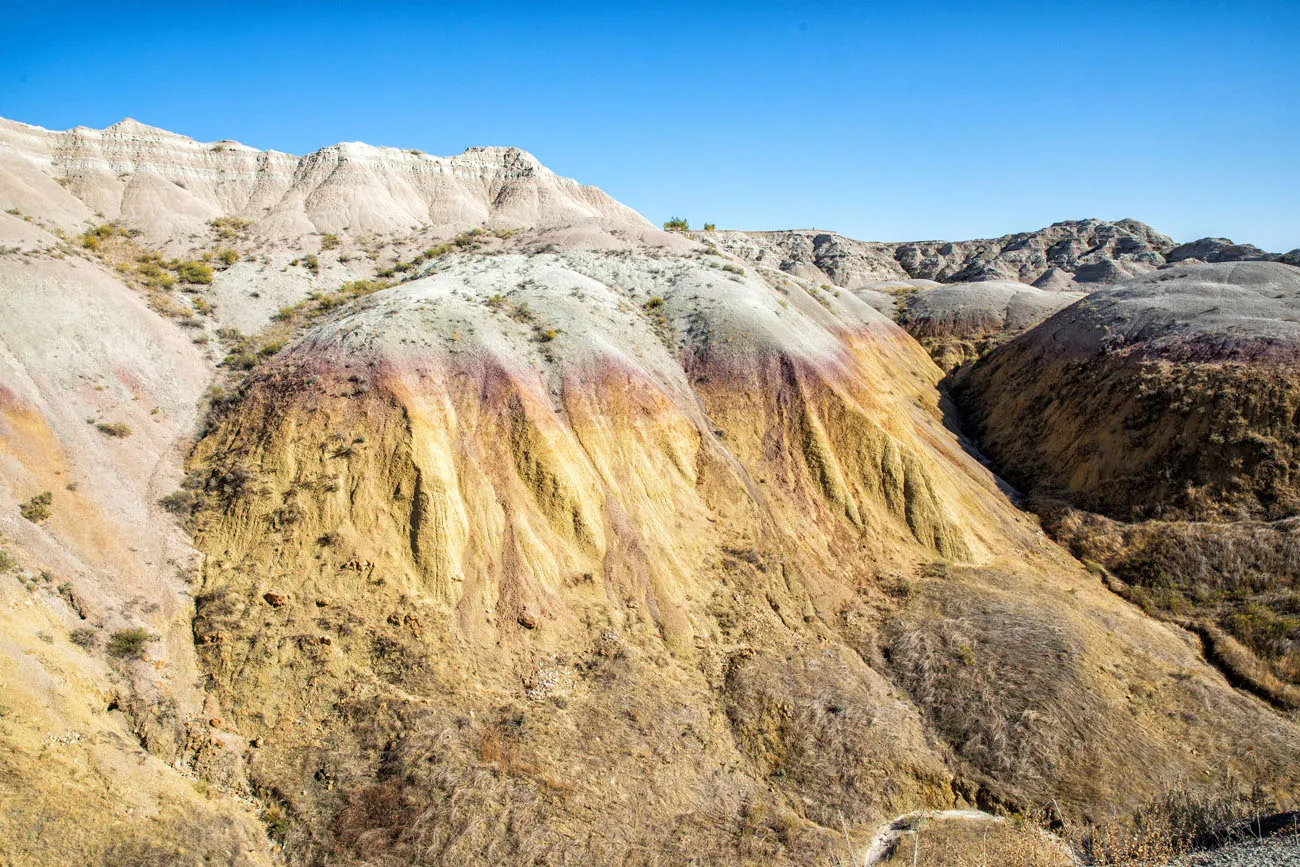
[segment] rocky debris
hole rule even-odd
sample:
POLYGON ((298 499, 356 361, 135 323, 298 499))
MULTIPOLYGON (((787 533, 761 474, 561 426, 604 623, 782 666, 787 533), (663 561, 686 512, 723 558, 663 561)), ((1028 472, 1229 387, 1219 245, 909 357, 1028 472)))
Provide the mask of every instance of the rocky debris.
POLYGON ((1300 867, 1300 840, 1284 836, 1283 837, 1245 841, 1183 857, 1176 862, 1176 867, 1300 867))
POLYGON ((531 630, 535 629, 538 625, 538 619, 533 613, 526 611, 518 616, 517 621, 519 625, 526 629, 531 630))
POLYGON ((289 595, 273 591, 270 591, 263 594, 264 601, 273 608, 278 608, 283 606, 289 602, 289 595))

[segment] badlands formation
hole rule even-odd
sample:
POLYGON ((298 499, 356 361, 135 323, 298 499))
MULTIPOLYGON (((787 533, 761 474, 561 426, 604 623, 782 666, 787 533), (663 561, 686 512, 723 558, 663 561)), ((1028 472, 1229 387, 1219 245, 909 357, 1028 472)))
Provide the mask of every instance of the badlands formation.
MULTIPOLYGON (((228 142, 202 143, 133 122, 60 133, 0 120, 0 832, 12 864, 511 864, 844 863, 882 822, 920 808, 1035 814, 1079 838, 1188 786, 1242 786, 1281 806, 1300 792, 1300 726, 1284 704, 1288 670, 1271 657, 1250 681, 1203 634, 1222 611, 1141 605, 1118 572, 1128 536, 1086 565, 1046 536, 1024 500, 956 433, 950 380, 997 470, 1029 494, 1054 493, 1048 528, 1077 549, 1079 527, 1154 517, 1281 519, 1293 514, 1290 391, 1275 375, 1294 360, 1287 308, 1298 272, 1283 258, 1214 238, 1181 246, 1137 222, 1078 221, 989 241, 880 244, 814 232, 663 232, 599 191, 556 176, 520 150, 478 147, 453 158, 345 143, 299 158, 228 142), (1200 432, 1232 436, 1230 465, 1201 452, 1200 432), (1208 379, 1262 398, 1258 411, 1198 384, 1208 379), (1108 442, 1132 434, 1146 451, 1108 454, 1108 442)), ((1268 586, 1251 603, 1276 614, 1285 590, 1268 586)))

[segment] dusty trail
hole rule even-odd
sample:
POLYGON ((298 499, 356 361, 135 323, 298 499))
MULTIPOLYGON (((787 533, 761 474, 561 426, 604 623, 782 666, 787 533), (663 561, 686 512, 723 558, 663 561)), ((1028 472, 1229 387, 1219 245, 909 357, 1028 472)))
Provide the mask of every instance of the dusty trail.
MULTIPOLYGON (((1002 824, 1006 822, 1006 818, 978 810, 969 810, 956 809, 936 811, 914 811, 900 815, 881 826, 861 853, 860 860, 854 862, 862 867, 877 867, 905 835, 911 834, 915 821, 922 818, 928 821, 966 821, 1002 824)), ((1044 831, 1043 833, 1059 843, 1063 852, 1069 852, 1068 847, 1056 837, 1044 831)))

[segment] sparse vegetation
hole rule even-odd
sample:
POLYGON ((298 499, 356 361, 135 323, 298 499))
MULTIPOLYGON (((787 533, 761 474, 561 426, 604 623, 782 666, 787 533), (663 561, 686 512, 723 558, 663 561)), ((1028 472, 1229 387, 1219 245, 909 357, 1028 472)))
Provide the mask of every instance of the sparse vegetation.
POLYGON ((703 229, 704 231, 709 232, 716 231, 716 225, 713 223, 705 223, 703 229))
POLYGON ((69 639, 73 644, 86 650, 90 650, 97 646, 97 633, 94 629, 83 627, 79 627, 69 631, 69 639))
POLYGON ((113 632, 108 642, 107 649, 112 656, 123 659, 138 659, 143 655, 146 645, 157 640, 147 629, 136 627, 113 632))
POLYGON ((159 505, 167 511, 179 515, 187 514, 192 511, 198 500, 193 490, 183 488, 165 496, 159 500, 159 505))
POLYGON ((677 231, 684 232, 689 231, 689 223, 687 219, 678 217, 672 217, 663 224, 664 229, 670 231, 677 231))
POLYGON ((224 216, 213 219, 208 224, 212 229, 219 240, 231 240, 246 236, 252 225, 251 221, 231 216, 224 216))
POLYGON ((1216 662, 1276 704, 1300 707, 1300 526, 1292 522, 1234 522, 1228 523, 1151 521, 1129 524, 1072 508, 1057 500, 1037 499, 1031 505, 1043 518, 1044 528, 1077 556, 1119 579, 1109 585, 1151 615, 1180 623, 1199 631, 1216 662))
POLYGON ((340 246, 340 240, 337 234, 327 233, 322 237, 321 246, 322 251, 334 250, 340 246))
POLYGON ((95 429, 109 437, 118 438, 125 438, 131 435, 132 432, 129 426, 122 422, 99 422, 95 424, 95 429))
POLYGON ((51 517, 51 508, 53 500, 52 492, 46 491, 31 498, 20 506, 20 515, 27 520, 34 523, 39 523, 51 517))
POLYGON ((174 265, 168 265, 174 271, 181 282, 198 285, 211 284, 213 279, 213 271, 210 265, 201 261, 188 260, 178 262, 174 265))

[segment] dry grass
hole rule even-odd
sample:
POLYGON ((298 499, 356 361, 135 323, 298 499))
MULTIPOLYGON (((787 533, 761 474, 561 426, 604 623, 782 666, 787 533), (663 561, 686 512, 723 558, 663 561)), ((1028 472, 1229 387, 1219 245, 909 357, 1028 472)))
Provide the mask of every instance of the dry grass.
POLYGON ((1267 799, 1257 785, 1248 787, 1229 777, 1208 784, 1176 783, 1128 817, 1093 826, 1077 828, 1071 836, 1076 849, 1092 864, 1102 867, 1164 867, 1177 857, 1199 849, 1216 847, 1254 837, 1262 817, 1275 813, 1279 805, 1267 799))
POLYGON ((1107 740, 1108 714, 1099 713, 1081 666, 1083 648, 1078 637, 1034 599, 1014 600, 960 585, 961 571, 932 566, 930 583, 914 590, 903 615, 891 626, 886 650, 897 681, 927 713, 946 741, 953 745, 978 778, 985 780, 986 796, 1013 809, 1026 809, 1034 798, 1049 798, 1072 743, 1107 740))
POLYGON ((1151 521, 1129 525, 1072 508, 1056 500, 1036 500, 1032 505, 1042 515, 1045 529, 1080 558, 1105 567, 1121 580, 1110 585, 1149 614, 1195 629, 1204 640, 1207 657, 1239 685, 1286 709, 1300 708, 1300 521, 1205 523, 1151 521))
POLYGON ((912 833, 905 833, 881 863, 898 867, 906 867, 914 863, 919 867, 1069 867, 1072 863, 1068 850, 1063 844, 1027 821, 1010 821, 944 819, 923 821, 912 833))

